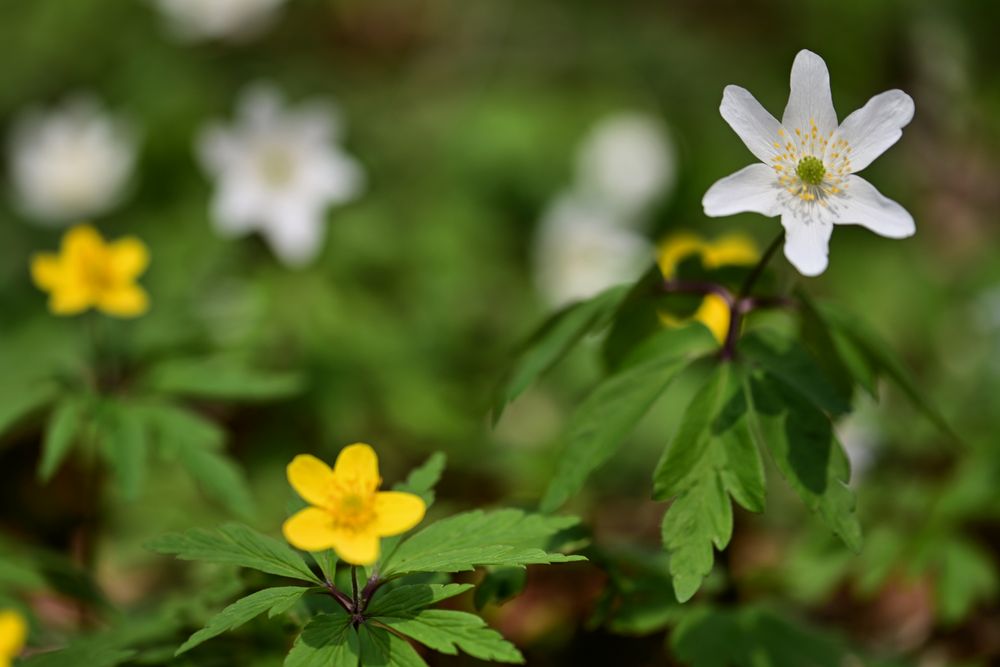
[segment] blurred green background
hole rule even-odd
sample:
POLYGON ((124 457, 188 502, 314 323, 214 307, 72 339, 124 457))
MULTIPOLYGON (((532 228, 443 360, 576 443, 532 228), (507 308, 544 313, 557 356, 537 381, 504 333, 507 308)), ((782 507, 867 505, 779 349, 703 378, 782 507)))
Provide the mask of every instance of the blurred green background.
MULTIPOLYGON (((379 449, 386 481, 394 481, 436 449, 450 457, 439 495, 442 508, 536 503, 559 452, 560 426, 600 372, 597 353, 583 349, 517 402, 495 431, 487 423, 490 396, 516 343, 550 310, 535 281, 536 228, 552 201, 572 184, 577 150, 594 123, 623 110, 651 115, 672 138, 676 177, 651 209, 643 233, 652 241, 681 228, 711 237, 741 229, 765 245, 778 230, 777 221, 749 215, 707 220, 699 202, 710 184, 753 160, 717 112, 725 84, 746 86, 776 116, 785 106, 791 60, 801 47, 820 53, 830 67, 835 106, 841 119, 879 91, 899 87, 913 95, 917 114, 900 141, 864 175, 913 213, 919 233, 902 242, 879 238, 858 227, 839 228, 832 239, 830 268, 820 279, 798 279, 779 258, 781 279, 838 302, 887 336, 964 438, 960 446, 945 440, 892 390, 842 426, 855 466, 867 546, 859 558, 828 544, 823 529, 776 489, 766 517, 740 515, 725 565, 738 601, 769 600, 857 645, 922 665, 997 664, 1000 654, 1000 255, 996 251, 1000 197, 1000 10, 994 2, 916 0, 819 2, 586 0, 290 0, 255 34, 239 39, 183 39, 173 33, 155 3, 138 0, 9 0, 0 6, 0 127, 8 136, 28 107, 52 108, 76 93, 91 94, 129 121, 139 137, 139 154, 124 201, 93 221, 109 239, 132 233, 147 242, 154 260, 142 282, 151 294, 152 311, 139 320, 114 323, 116 334, 140 350, 224 351, 265 368, 301 372, 306 389, 285 401, 197 406, 227 426, 229 450, 246 470, 259 508, 254 524, 274 534, 292 501, 283 467, 296 453, 311 452, 331 461, 344 444, 364 440, 379 449), (212 185, 196 159, 195 139, 206 121, 231 119, 244 86, 272 81, 294 102, 335 99, 344 117, 343 147, 363 164, 369 182, 357 200, 329 209, 326 240, 319 259, 304 269, 284 268, 256 235, 232 241, 216 236, 208 216, 212 185)), ((599 564, 531 571, 526 595, 491 612, 495 624, 525 649, 529 664, 623 664, 673 664, 661 633, 625 639, 589 621, 609 578, 599 564)), ((183 591, 175 568, 141 547, 161 532, 229 518, 174 467, 163 464, 134 503, 104 494, 97 581, 121 609, 151 610, 183 591)), ((32 253, 56 249, 62 231, 38 225, 20 208, 10 177, 0 205, 0 371, 9 392, 41 371, 74 363, 88 343, 82 318, 53 318, 27 272, 32 253)), ((660 505, 646 501, 648 473, 677 419, 668 399, 571 507, 585 518, 607 563, 625 552, 658 553, 660 505)), ((28 420, 0 439, 0 529, 11 544, 39 546, 71 557, 85 489, 80 465, 69 464, 48 486, 36 481, 40 426, 28 420)), ((31 603, 47 626, 35 632, 42 646, 74 631, 73 614, 57 595, 36 593, 31 603)))

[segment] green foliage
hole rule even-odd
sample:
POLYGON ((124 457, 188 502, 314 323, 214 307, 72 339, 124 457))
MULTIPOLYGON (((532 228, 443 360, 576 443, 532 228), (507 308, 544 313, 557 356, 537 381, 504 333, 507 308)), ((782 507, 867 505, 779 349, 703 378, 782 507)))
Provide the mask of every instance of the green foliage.
POLYGON ((27 386, 3 386, 0 390, 0 438, 21 420, 33 413, 42 410, 57 398, 59 388, 52 382, 31 383, 27 386))
POLYGON ((426 664, 409 643, 400 637, 377 626, 366 624, 359 627, 358 632, 361 648, 361 664, 366 666, 371 665, 377 667, 426 667, 426 664))
POLYGON ((368 612, 374 616, 402 616, 461 594, 473 588, 472 584, 403 584, 392 588, 384 593, 377 593, 368 608, 368 612))
POLYGON ((439 451, 430 456, 424 464, 412 470, 405 481, 394 485, 395 490, 408 492, 421 496, 427 506, 433 505, 435 499, 434 488, 443 473, 447 460, 446 456, 439 451))
POLYGON ((263 372, 227 359, 207 358, 171 358, 160 363, 152 368, 142 381, 146 389, 152 392, 191 398, 254 401, 279 399, 293 395, 302 389, 302 378, 296 374, 263 372))
POLYGON ((376 616, 378 622, 409 637, 434 650, 451 655, 457 654, 459 649, 477 658, 507 663, 524 663, 523 657, 517 649, 494 630, 490 629, 481 618, 475 615, 459 611, 430 609, 421 611, 415 615, 404 617, 376 616))
POLYGON ((547 370, 559 361, 584 336, 603 327, 628 291, 628 287, 617 287, 608 290, 591 299, 574 304, 557 313, 547 320, 524 344, 496 395, 493 410, 494 424, 500 418, 506 406, 547 370))
POLYGON ((613 456, 617 448, 639 420, 665 391, 671 382, 691 361, 693 357, 713 347, 715 342, 703 327, 697 325, 680 329, 663 331, 637 350, 623 368, 600 383, 573 414, 567 432, 567 446, 559 460, 559 464, 541 502, 541 511, 553 511, 562 505, 581 488, 590 474, 613 456))
POLYGON ((477 611, 489 604, 502 604, 522 593, 527 583, 527 573, 524 568, 514 567, 490 567, 476 589, 474 600, 477 611))
POLYGON ((83 432, 85 416, 89 403, 85 398, 70 396, 61 400, 57 403, 49 417, 43 442, 41 459, 39 463, 38 474, 41 480, 47 482, 55 473, 61 465, 75 441, 83 432))
POLYGON ((310 620, 296 640, 284 663, 284 667, 357 667, 361 652, 359 639, 351 624, 351 617, 341 610, 333 613, 317 615, 310 620))
POLYGON ((726 363, 717 365, 689 407, 677 434, 665 452, 654 474, 654 499, 665 500, 676 497, 663 519, 663 544, 671 555, 670 566, 675 594, 680 602, 687 601, 697 590, 713 565, 713 546, 720 551, 727 547, 732 531, 732 513, 729 496, 752 511, 763 511, 765 488, 763 466, 756 448, 749 435, 746 416, 747 406, 742 394, 742 369, 726 363))
POLYGON ((181 534, 170 534, 153 540, 146 546, 157 553, 173 555, 182 560, 199 560, 209 562, 236 565, 280 576, 303 580, 316 584, 322 583, 312 572, 300 556, 284 543, 261 534, 246 526, 236 523, 230 523, 216 530, 193 529, 181 534))
POLYGON ((688 613, 678 624, 670 638, 671 650, 680 661, 692 667, 800 667, 807 665, 818 667, 841 667, 850 656, 841 642, 809 628, 796 624, 765 608, 749 606, 736 609, 701 608, 688 613))
POLYGON ((477 510, 456 515, 436 522, 403 541, 397 549, 381 563, 381 572, 384 577, 395 577, 416 572, 455 572, 471 570, 478 566, 506 566, 581 561, 581 557, 548 552, 540 546, 558 532, 577 523, 577 519, 570 517, 556 517, 528 514, 514 508, 487 512, 477 510))
POLYGON ((133 405, 123 401, 109 400, 101 403, 95 416, 96 438, 99 452, 115 472, 124 495, 129 499, 134 499, 139 495, 147 472, 149 455, 148 431, 143 421, 141 412, 133 405))
POLYGON ((179 655, 218 635, 237 628, 263 613, 268 612, 269 618, 284 613, 300 601, 303 596, 312 589, 302 587, 281 587, 265 589, 241 599, 231 605, 210 620, 206 627, 192 635, 175 653, 179 655))

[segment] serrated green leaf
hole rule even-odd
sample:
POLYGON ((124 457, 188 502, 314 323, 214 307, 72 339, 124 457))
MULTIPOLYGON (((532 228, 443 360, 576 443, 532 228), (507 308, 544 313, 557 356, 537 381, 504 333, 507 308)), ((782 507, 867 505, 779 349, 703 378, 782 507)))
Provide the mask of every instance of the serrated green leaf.
POLYGON ((246 519, 254 515, 254 502, 241 468, 222 453, 225 434, 221 428, 192 411, 166 403, 152 403, 143 406, 144 417, 153 430, 161 447, 175 456, 206 494, 220 502, 231 511, 246 519))
POLYGON ((36 412, 41 410, 55 400, 59 394, 58 387, 53 383, 46 382, 31 384, 27 386, 5 387, 0 392, 0 437, 21 420, 36 412))
POLYGON ((461 594, 473 588, 472 584, 415 584, 398 586, 383 593, 379 591, 372 600, 367 611, 369 616, 398 616, 413 612, 461 594))
POLYGON ((340 609, 333 613, 316 615, 303 629, 283 663, 284 667, 358 667, 361 652, 358 634, 352 626, 351 617, 340 609))
POLYGON ((310 570, 299 554, 282 542, 261 534, 242 524, 230 523, 216 530, 194 529, 185 532, 166 535, 149 542, 148 548, 158 553, 173 555, 183 560, 193 560, 241 566, 280 576, 303 580, 318 584, 322 583, 310 570))
POLYGON ((310 552, 310 556, 319 567, 327 581, 334 582, 336 575, 336 567, 339 559, 335 551, 330 549, 320 552, 310 552))
POLYGON ((766 609, 755 607, 736 609, 700 608, 683 618, 671 634, 670 643, 673 655, 682 663, 691 667, 803 667, 843 667, 849 655, 841 643, 810 628, 798 625, 766 609))
POLYGON ((436 522, 406 539, 382 565, 383 577, 392 577, 415 572, 454 572, 471 570, 478 566, 497 565, 521 565, 576 561, 584 558, 548 552, 539 547, 561 530, 578 523, 576 518, 527 514, 519 510, 506 509, 487 512, 478 510, 459 514, 436 522))
POLYGON ((196 632, 175 652, 175 656, 186 652, 210 639, 239 627, 265 612, 269 612, 269 617, 273 617, 288 610, 302 598, 311 589, 303 587, 276 587, 262 590, 241 599, 227 607, 221 612, 212 618, 204 628, 196 632))
POLYGON ((912 375, 880 336, 861 322, 858 318, 849 316, 836 310, 827 304, 818 307, 828 322, 832 323, 843 336, 859 348, 877 374, 885 376, 898 386, 920 412, 945 433, 958 441, 959 438, 948 422, 936 407, 924 397, 912 375))
POLYGON ((849 461, 834 433, 830 419, 814 405, 780 381, 765 375, 750 378, 746 386, 747 403, 750 407, 751 431, 762 447, 768 448, 780 472, 810 510, 816 513, 854 552, 861 549, 861 529, 856 516, 854 495, 847 485, 850 474, 849 461))
POLYGON ((143 419, 141 410, 131 403, 112 401, 108 401, 99 406, 96 417, 99 451, 116 474, 119 485, 126 498, 133 499, 137 497, 144 483, 147 471, 149 454, 148 428, 143 419))
POLYGON ((546 321, 523 345, 504 381, 497 391, 492 414, 494 424, 498 421, 506 406, 563 357, 585 335, 603 325, 609 316, 617 307, 628 291, 628 287, 614 287, 591 299, 574 304, 557 313, 546 321))
POLYGON ((421 496, 428 508, 433 505, 435 498, 434 489, 445 469, 447 458, 442 452, 436 452, 429 457, 425 463, 411 471, 406 480, 395 485, 394 490, 409 492, 421 496))
POLYGON ((743 337, 738 345, 740 353, 813 403, 817 407, 834 416, 845 414, 850 411, 849 396, 844 396, 824 374, 813 358, 793 340, 766 333, 758 330, 743 337))
POLYGON ((524 663, 524 658, 516 647, 491 628, 478 616, 460 611, 429 609, 410 617, 401 618, 381 617, 379 622, 405 635, 434 650, 450 655, 456 655, 459 650, 481 659, 507 663, 524 663))
POLYGON ((299 392, 302 387, 302 379, 298 374, 265 371, 248 368, 237 361, 222 359, 184 359, 174 358, 163 362, 153 368, 144 380, 144 386, 154 392, 195 398, 212 399, 245 400, 250 401, 286 398, 299 392))
POLYGON ((361 662, 364 667, 427 667, 425 662, 406 640, 389 632, 383 628, 366 623, 359 627, 358 631, 361 653, 361 662))
POLYGON ((567 444, 539 507, 544 513, 556 510, 580 490, 591 473, 610 459, 636 424, 664 392, 672 381, 690 362, 691 356, 716 346, 708 331, 699 326, 665 331, 650 340, 634 353, 633 360, 625 364, 623 368, 600 383, 574 412, 567 430, 567 444))
POLYGON ((55 407, 48 420, 42 446, 42 453, 38 470, 39 478, 44 482, 49 481, 61 465, 72 446, 79 436, 84 424, 88 401, 77 397, 67 397, 60 401, 55 407))
POLYGON ((692 597, 712 568, 714 561, 713 547, 721 551, 728 545, 732 531, 732 511, 729 496, 751 511, 763 511, 765 484, 762 461, 748 431, 745 402, 742 391, 742 369, 729 362, 715 362, 716 366, 690 404, 676 435, 664 453, 654 475, 654 499, 665 500, 676 497, 663 519, 662 536, 664 546, 670 554, 670 567, 675 595, 681 603, 692 597))

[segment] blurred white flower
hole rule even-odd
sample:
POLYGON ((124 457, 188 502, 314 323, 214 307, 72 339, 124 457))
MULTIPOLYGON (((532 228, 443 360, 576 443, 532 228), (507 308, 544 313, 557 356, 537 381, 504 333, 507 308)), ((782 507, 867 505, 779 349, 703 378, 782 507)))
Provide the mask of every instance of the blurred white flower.
POLYGON ((97 101, 90 98, 77 98, 49 111, 27 111, 15 124, 9 144, 10 173, 21 206, 27 214, 45 224, 64 225, 105 213, 120 202, 135 161, 136 143, 132 132, 125 122, 107 113, 97 101))
POLYGON ((664 125, 655 118, 640 112, 626 111, 605 117, 592 128, 579 148, 576 163, 576 189, 621 212, 619 222, 634 223, 643 221, 639 215, 658 199, 666 195, 674 185, 676 165, 674 148, 664 125))
POLYGON ((215 180, 216 190, 212 203, 212 219, 220 235, 235 237, 259 230, 280 260, 291 267, 310 263, 321 251, 325 235, 326 210, 329 206, 356 198, 363 188, 364 174, 359 164, 336 144, 340 129, 337 111, 329 104, 311 103, 294 110, 286 109, 280 94, 272 87, 257 85, 248 90, 239 101, 236 122, 228 127, 213 125, 204 131, 198 142, 198 150, 203 166, 215 180))
POLYGON ((182 38, 193 40, 222 39, 240 39, 252 36, 264 28, 270 23, 286 0, 154 0, 158 8, 168 19, 174 32, 182 38))
POLYGON ((877 403, 872 398, 862 398, 857 403, 854 411, 838 422, 835 431, 850 462, 851 472, 850 486, 855 487, 861 483, 877 460, 884 443, 884 434, 880 426, 877 403))
POLYGON ((615 215, 590 201, 571 194, 556 199, 544 216, 537 233, 535 252, 536 275, 539 289, 550 304, 556 307, 593 296, 609 287, 634 280, 650 265, 653 257, 653 246, 641 235, 617 224, 615 215))

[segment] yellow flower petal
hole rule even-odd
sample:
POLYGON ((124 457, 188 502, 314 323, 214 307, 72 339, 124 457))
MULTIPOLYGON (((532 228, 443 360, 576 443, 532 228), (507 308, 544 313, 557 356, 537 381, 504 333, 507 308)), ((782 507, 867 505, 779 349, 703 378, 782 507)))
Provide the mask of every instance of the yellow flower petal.
POLYGON ((134 280, 144 272, 148 266, 150 259, 147 246, 141 241, 134 237, 126 237, 112 243, 108 246, 109 264, 109 271, 118 280, 125 282, 134 280))
POLYGON ((692 318, 701 322, 709 329, 720 344, 725 341, 730 323, 730 310, 725 300, 720 296, 712 294, 705 297, 695 314, 692 318))
POLYGON ((756 244, 750 237, 736 233, 726 235, 707 245, 702 252, 705 265, 709 268, 717 268, 722 266, 745 265, 754 265, 759 259, 759 252, 756 244))
POLYGON ((391 536, 406 532, 421 522, 426 510, 426 505, 422 498, 414 494, 402 492, 391 491, 378 493, 375 498, 375 531, 381 536, 391 536))
POLYGON ((107 248, 102 237, 95 228, 89 225, 78 225, 69 230, 62 239, 62 254, 66 262, 71 265, 83 263, 103 263, 107 248))
POLYGON ((378 559, 380 551, 380 540, 378 534, 370 527, 366 529, 357 530, 341 529, 337 530, 333 548, 341 559, 346 562, 357 565, 369 565, 375 563, 378 559))
POLYGON ((334 475, 338 481, 352 486, 361 491, 373 493, 377 489, 381 482, 378 469, 378 458, 373 448, 367 444, 357 443, 345 447, 339 454, 334 467, 334 475))
POLYGON ((657 261, 661 272, 666 279, 672 277, 680 263, 687 258, 702 251, 705 245, 699 237, 691 233, 685 232, 680 232, 667 237, 657 247, 657 261))
POLYGON ((331 548, 338 542, 339 533, 334 524, 333 518, 327 511, 314 507, 310 507, 300 511, 285 521, 282 530, 286 540, 293 546, 299 549, 312 552, 321 551, 331 548))
POLYGON ((0 665, 9 664, 10 659, 20 654, 24 647, 28 633, 28 625, 24 618, 17 612, 10 610, 2 610, 0 614, 0 665))
POLYGON ((31 276, 36 286, 43 290, 52 290, 56 288, 62 280, 63 274, 62 266, 58 256, 50 253, 41 253, 34 256, 31 262, 31 276))
POLYGON ((94 305, 95 299, 93 294, 87 285, 65 280, 50 293, 49 308, 53 314, 64 316, 76 315, 85 311, 94 305))
POLYGON ((98 296, 96 305, 101 310, 110 315, 126 318, 137 317, 147 312, 149 305, 148 295, 144 289, 134 284, 129 284, 112 288, 104 291, 98 296))
POLYGON ((331 494, 334 478, 334 472, 326 463, 311 455, 297 455, 287 467, 287 477, 290 484, 293 488, 306 502, 319 507, 328 507, 331 503, 331 494))

